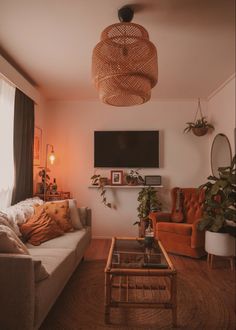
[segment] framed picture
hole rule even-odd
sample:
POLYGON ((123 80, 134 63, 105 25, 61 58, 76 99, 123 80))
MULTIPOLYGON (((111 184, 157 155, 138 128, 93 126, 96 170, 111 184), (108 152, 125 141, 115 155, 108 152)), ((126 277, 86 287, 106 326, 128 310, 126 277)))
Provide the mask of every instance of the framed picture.
POLYGON ((36 126, 34 129, 34 158, 33 165, 36 166, 40 166, 41 162, 42 146, 42 129, 36 126))
POLYGON ((122 185, 123 183, 123 171, 118 171, 114 170, 114 172, 112 169, 111 174, 111 184, 114 185, 122 185))

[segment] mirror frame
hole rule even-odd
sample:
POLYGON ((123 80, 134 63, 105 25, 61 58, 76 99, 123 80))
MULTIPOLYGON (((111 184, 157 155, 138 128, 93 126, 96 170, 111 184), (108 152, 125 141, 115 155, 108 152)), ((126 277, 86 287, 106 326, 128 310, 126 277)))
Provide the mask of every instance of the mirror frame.
POLYGON ((213 176, 218 177, 218 175, 214 173, 213 168, 213 151, 214 145, 216 141, 217 137, 221 136, 224 137, 228 146, 229 153, 230 157, 230 162, 228 166, 230 166, 230 165, 232 161, 232 151, 230 142, 228 138, 225 134, 221 133, 219 133, 214 137, 211 147, 211 171, 213 176))

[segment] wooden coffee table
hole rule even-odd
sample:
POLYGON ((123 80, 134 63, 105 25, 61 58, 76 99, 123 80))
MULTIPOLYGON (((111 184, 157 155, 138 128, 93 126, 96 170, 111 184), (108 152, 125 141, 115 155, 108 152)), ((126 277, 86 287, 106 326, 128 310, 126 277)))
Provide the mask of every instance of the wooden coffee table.
POLYGON ((110 309, 114 307, 131 307, 172 309, 172 322, 174 327, 177 326, 177 302, 176 298, 177 292, 176 275, 176 271, 160 241, 155 240, 151 249, 145 248, 145 242, 143 238, 117 237, 113 237, 105 270, 105 322, 110 322, 110 309))

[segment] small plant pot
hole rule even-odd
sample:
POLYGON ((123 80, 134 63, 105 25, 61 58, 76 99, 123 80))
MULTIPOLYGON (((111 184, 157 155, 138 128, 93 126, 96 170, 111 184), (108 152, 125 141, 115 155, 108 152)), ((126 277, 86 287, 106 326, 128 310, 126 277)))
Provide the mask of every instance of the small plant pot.
POLYGON ((194 134, 194 135, 198 136, 202 136, 206 135, 208 131, 208 127, 193 127, 192 130, 194 134))

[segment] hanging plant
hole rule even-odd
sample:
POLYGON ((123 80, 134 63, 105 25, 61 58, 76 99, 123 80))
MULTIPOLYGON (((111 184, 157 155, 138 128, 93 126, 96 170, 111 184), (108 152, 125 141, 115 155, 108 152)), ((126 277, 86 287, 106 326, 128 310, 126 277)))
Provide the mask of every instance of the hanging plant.
POLYGON ((102 199, 102 203, 106 206, 110 208, 112 207, 111 203, 107 202, 106 193, 106 191, 104 187, 106 183, 106 181, 101 176, 101 175, 94 174, 91 178, 92 182, 92 184, 98 186, 98 190, 100 191, 100 195, 102 199))
POLYGON ((187 126, 184 130, 184 133, 187 133, 191 131, 197 136, 202 136, 208 133, 209 129, 214 130, 214 126, 211 124, 207 122, 206 117, 205 118, 202 114, 200 102, 200 99, 198 99, 198 105, 194 120, 193 122, 186 122, 187 126), (197 118, 199 114, 201 118, 197 119, 197 118))

